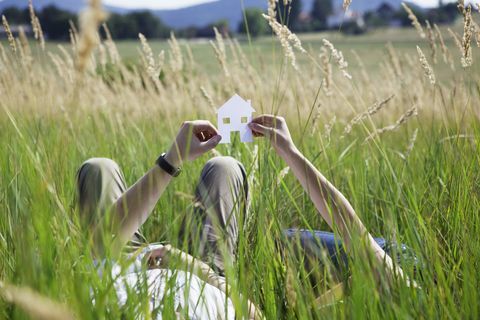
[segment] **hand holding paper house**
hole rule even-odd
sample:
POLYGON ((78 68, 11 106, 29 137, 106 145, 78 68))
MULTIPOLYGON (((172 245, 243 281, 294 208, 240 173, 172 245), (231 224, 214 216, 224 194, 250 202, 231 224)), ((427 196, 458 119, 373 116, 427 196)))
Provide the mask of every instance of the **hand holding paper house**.
POLYGON ((256 111, 252 108, 250 100, 246 101, 238 95, 236 94, 228 100, 224 105, 217 110, 217 123, 219 132, 222 137, 221 143, 230 143, 231 139, 231 132, 239 132, 241 142, 253 142, 253 136, 248 124, 252 119, 252 113, 256 111))

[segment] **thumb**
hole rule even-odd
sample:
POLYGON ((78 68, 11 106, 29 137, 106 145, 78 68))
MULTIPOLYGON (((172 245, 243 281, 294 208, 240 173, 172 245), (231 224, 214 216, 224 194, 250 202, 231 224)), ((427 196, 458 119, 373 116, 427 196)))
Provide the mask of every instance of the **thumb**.
POLYGON ((204 142, 201 142, 200 145, 200 149, 203 151, 201 152, 206 152, 214 148, 218 145, 222 138, 220 135, 217 135, 204 142))
POLYGON ((269 127, 253 122, 249 124, 249 128, 256 132, 260 133, 264 135, 270 134, 274 132, 272 131, 275 130, 271 127, 269 127))

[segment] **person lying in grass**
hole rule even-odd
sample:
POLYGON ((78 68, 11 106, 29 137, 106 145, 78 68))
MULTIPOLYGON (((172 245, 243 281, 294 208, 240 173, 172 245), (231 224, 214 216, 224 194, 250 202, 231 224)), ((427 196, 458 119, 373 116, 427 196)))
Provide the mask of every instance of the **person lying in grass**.
MULTIPOLYGON (((209 121, 197 120, 183 123, 170 149, 159 157, 157 164, 132 186, 127 189, 121 170, 111 159, 95 158, 86 161, 78 171, 77 182, 79 209, 83 223, 87 223, 94 246, 94 254, 99 261, 104 259, 106 250, 110 250, 110 256, 117 257, 129 241, 131 246, 139 249, 136 261, 148 261, 147 272, 149 291, 152 298, 150 309, 159 311, 166 290, 164 283, 174 276, 178 293, 174 293, 174 309, 187 318, 207 318, 222 319, 235 317, 233 303, 226 295, 231 289, 225 281, 225 268, 235 262, 240 219, 245 216, 248 209, 248 186, 245 169, 241 163, 230 157, 217 157, 208 161, 202 171, 196 191, 195 211, 183 222, 181 236, 188 244, 189 251, 195 253, 201 260, 169 245, 142 245, 143 238, 137 231, 150 215, 166 187, 178 173, 181 166, 216 147, 221 140, 216 128, 209 121), (173 274, 169 267, 183 268, 173 274), (187 299, 185 295, 185 286, 189 286, 187 299)), ((252 120, 249 125, 255 137, 267 137, 275 151, 287 164, 313 202, 319 213, 332 229, 337 230, 347 251, 352 248, 352 242, 363 238, 367 250, 376 259, 374 271, 380 280, 384 272, 390 279, 403 277, 402 269, 395 266, 391 258, 369 233, 346 198, 304 157, 293 142, 284 118, 270 115, 262 115, 252 120)), ((138 268, 131 268, 122 277, 118 277, 115 286, 120 303, 125 303, 128 289, 125 284, 140 281, 138 268)), ((262 318, 261 312, 247 300, 249 318, 262 318)), ((337 288, 318 300, 324 302, 339 294, 337 288)))

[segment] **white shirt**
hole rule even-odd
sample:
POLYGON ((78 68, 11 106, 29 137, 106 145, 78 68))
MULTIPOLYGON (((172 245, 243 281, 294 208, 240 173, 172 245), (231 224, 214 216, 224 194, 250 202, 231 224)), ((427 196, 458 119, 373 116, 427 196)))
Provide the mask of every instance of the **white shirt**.
MULTIPOLYGON (((172 297, 174 302, 173 310, 185 310, 188 319, 235 319, 235 311, 231 300, 221 291, 217 288, 205 282, 192 273, 179 270, 160 269, 142 270, 142 261, 145 254, 154 249, 154 244, 146 248, 138 255, 133 263, 127 269, 122 272, 120 265, 114 264, 112 268, 112 277, 114 279, 114 285, 120 306, 127 304, 128 292, 132 292, 140 293, 143 285, 147 282, 148 290, 150 311, 162 309, 162 302, 165 295, 172 297)), ((154 319, 162 319, 161 311, 155 315, 154 319)), ((104 268, 99 267, 99 272, 104 268)))

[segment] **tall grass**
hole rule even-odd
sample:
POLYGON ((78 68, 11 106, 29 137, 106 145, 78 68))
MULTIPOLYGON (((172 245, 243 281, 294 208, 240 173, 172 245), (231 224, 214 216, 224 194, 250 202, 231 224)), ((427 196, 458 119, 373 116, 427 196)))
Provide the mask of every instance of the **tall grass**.
MULTIPOLYGON (((243 162, 248 172, 252 195, 250 213, 239 239, 238 260, 226 273, 233 288, 232 296, 240 316, 247 313, 239 295, 247 296, 260 307, 267 319, 284 318, 478 318, 480 310, 480 215, 480 184, 479 119, 480 77, 473 67, 461 68, 461 53, 452 54, 455 60, 429 61, 428 54, 417 55, 415 50, 396 49, 394 41, 382 56, 376 73, 362 67, 369 56, 359 56, 355 65, 351 60, 347 78, 342 73, 346 67, 345 57, 325 59, 335 40, 320 42, 299 53, 294 68, 274 40, 258 59, 244 53, 245 46, 218 34, 209 58, 220 62, 215 70, 205 70, 191 53, 189 43, 172 38, 165 53, 151 51, 146 38, 140 35, 138 63, 122 62, 111 36, 101 37, 101 51, 78 50, 78 33, 72 29, 72 45, 61 44, 57 50, 31 43, 31 50, 20 53, 16 38, 10 41, 11 48, 0 45, 0 213, 0 280, 21 287, 25 286, 69 308, 79 319, 130 318, 148 313, 148 297, 145 289, 138 295, 132 294, 126 307, 118 307, 110 280, 99 277, 93 270, 91 257, 75 215, 74 179, 77 168, 86 159, 94 156, 111 157, 120 164, 130 185, 139 178, 169 145, 181 122, 187 119, 215 119, 214 105, 219 105, 235 92, 251 100, 258 114, 266 112, 284 116, 300 149, 350 200, 373 235, 408 244, 416 252, 422 267, 421 277, 406 265, 405 272, 417 281, 421 289, 408 288, 399 283, 388 288, 376 286, 369 261, 349 257, 349 274, 337 274, 328 263, 309 272, 293 246, 279 251, 283 228, 291 227, 328 230, 306 195, 265 141, 243 144, 238 142, 217 148, 216 154, 231 155, 243 162), (342 301, 320 306, 315 300, 320 294, 349 275, 353 276, 342 301), (76 63, 78 54, 92 65, 79 77, 76 63), (433 82, 426 66, 433 72, 447 74, 433 82), (341 69, 328 64, 338 61, 341 69)), ((185 166, 183 174, 170 185, 143 229, 149 240, 177 242, 181 218, 187 214, 197 177, 209 154, 185 166)), ((0 299, 0 318, 23 319, 29 311, 11 299, 0 299)), ((164 318, 173 318, 176 310, 170 310, 167 303, 164 318)), ((419 38, 419 45, 425 50, 434 46, 419 38)), ((31 304, 40 303, 33 294, 25 297, 31 304)), ((450 41, 441 40, 443 52, 450 41)), ((474 58, 478 48, 470 47, 474 58)), ((89 34, 89 43, 97 41, 89 34)))

